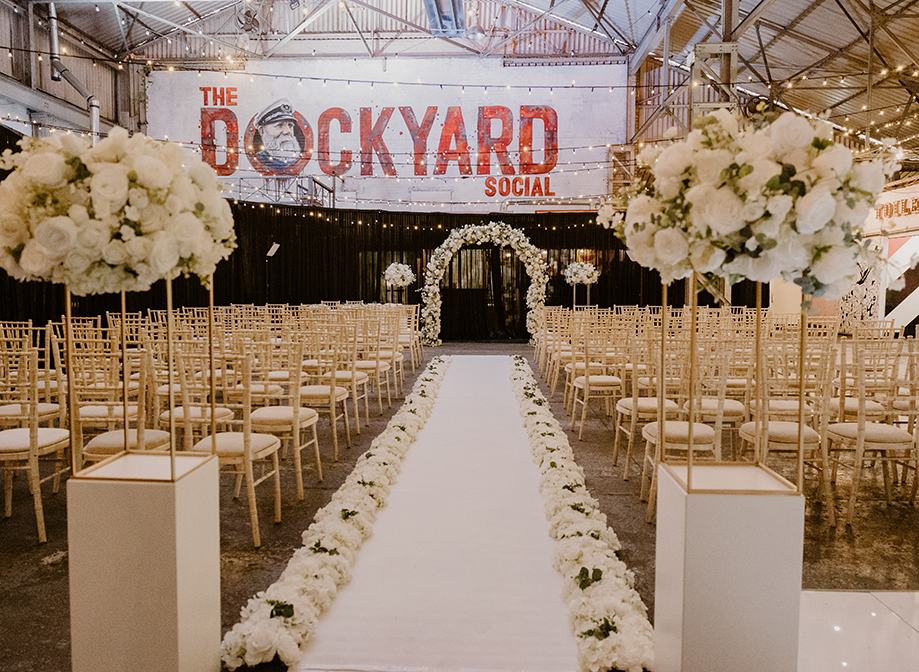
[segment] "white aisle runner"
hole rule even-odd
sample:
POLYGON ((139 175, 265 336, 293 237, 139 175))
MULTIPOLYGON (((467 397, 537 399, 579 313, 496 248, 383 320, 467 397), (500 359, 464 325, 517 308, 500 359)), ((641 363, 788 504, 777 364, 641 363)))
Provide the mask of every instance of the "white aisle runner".
POLYGON ((558 672, 577 670, 576 643, 568 625, 567 609, 561 598, 562 578, 551 566, 552 547, 538 486, 538 472, 530 457, 527 438, 510 385, 508 357, 453 356, 431 416, 408 453, 385 508, 380 511, 373 533, 358 553, 351 580, 322 617, 300 664, 299 670, 506 670, 558 672))

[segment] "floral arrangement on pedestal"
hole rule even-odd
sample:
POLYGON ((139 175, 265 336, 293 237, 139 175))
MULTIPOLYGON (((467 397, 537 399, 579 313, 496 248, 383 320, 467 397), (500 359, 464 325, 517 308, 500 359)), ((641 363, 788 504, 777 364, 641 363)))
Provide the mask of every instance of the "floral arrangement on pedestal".
POLYGON ((567 266, 564 272, 564 276, 567 283, 573 285, 578 284, 582 284, 586 285, 595 284, 598 280, 600 273, 593 264, 584 262, 573 262, 567 266))
POLYGON ((613 670, 642 672, 653 668, 653 629, 647 617, 647 609, 634 587, 635 575, 616 554, 621 546, 616 534, 610 529, 597 501, 586 488, 583 471, 576 461, 566 434, 551 412, 525 358, 517 356, 512 358, 511 379, 529 441, 532 455, 540 473, 540 489, 551 536, 555 542, 553 565, 563 578, 563 598, 569 608, 569 621, 577 642, 578 658, 582 672, 608 672, 613 670))
POLYGON ((544 305, 548 276, 545 263, 539 249, 532 245, 524 233, 501 222, 492 222, 486 225, 468 225, 451 231, 446 240, 435 251, 426 267, 425 284, 421 291, 423 303, 421 315, 421 335, 426 345, 440 345, 441 315, 441 302, 440 283, 453 256, 465 245, 492 243, 500 247, 511 246, 524 264, 531 281, 526 296, 528 311, 526 320, 529 333, 535 336, 537 327, 534 311, 544 305))
POLYGON ((406 287, 415 281, 416 277, 411 268, 406 264, 395 262, 387 267, 384 273, 384 279, 387 285, 399 288, 406 287))
POLYGON ((353 470, 332 497, 330 502, 316 513, 314 521, 302 535, 303 546, 296 551, 278 580, 265 590, 252 597, 241 611, 241 619, 224 637, 221 648, 223 660, 229 670, 271 662, 277 655, 286 666, 295 666, 301 656, 301 648, 312 637, 319 615, 330 606, 340 588, 350 581, 352 567, 363 541, 369 538, 379 510, 385 506, 392 485, 400 472, 403 459, 432 412, 438 391, 451 361, 451 357, 435 357, 421 375, 401 408, 391 419, 384 430, 371 444, 371 448, 359 458, 353 470))
POLYGON ((706 277, 721 277, 731 284, 742 279, 766 282, 778 276, 800 285, 804 294, 836 299, 848 291, 854 278, 860 274, 859 262, 877 263, 881 257, 866 244, 862 226, 887 177, 899 167, 891 160, 854 162, 850 149, 833 142, 831 126, 789 112, 758 128, 741 128, 736 117, 724 109, 696 119, 687 138, 662 149, 645 150, 639 158, 651 168, 637 179, 623 219, 613 206, 602 207, 597 221, 606 225, 615 223, 619 236, 625 241, 630 257, 640 265, 658 270, 664 283, 689 276, 694 271, 706 277))
POLYGON ((158 141, 117 127, 95 146, 76 134, 57 134, 42 139, 26 138, 20 141, 22 152, 5 151, 0 159, 0 168, 14 171, 0 184, 0 264, 13 278, 65 283, 74 295, 148 290, 155 281, 193 274, 208 282, 218 264, 237 246, 230 206, 222 196, 213 168, 188 154, 177 144, 158 141))

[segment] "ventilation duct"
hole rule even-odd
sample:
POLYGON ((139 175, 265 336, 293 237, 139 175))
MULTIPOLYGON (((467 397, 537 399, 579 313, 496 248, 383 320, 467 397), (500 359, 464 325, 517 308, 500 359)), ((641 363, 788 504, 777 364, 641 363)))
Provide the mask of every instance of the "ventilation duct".
POLYGON ((428 17, 432 35, 440 37, 466 37, 466 26, 462 0, 422 0, 428 17))

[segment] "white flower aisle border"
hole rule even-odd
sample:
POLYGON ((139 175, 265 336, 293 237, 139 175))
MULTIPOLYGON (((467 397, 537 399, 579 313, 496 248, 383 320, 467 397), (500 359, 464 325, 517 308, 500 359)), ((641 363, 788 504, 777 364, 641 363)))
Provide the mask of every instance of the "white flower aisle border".
POLYGON ((241 620, 225 635, 222 645, 222 659, 229 669, 269 662, 277 655, 286 666, 298 663, 302 647, 314 632, 319 615, 330 606, 339 588, 349 582, 357 551, 370 535, 378 511, 385 506, 387 498, 400 470, 403 458, 431 414, 438 391, 451 361, 449 356, 434 357, 416 382, 405 402, 365 453, 359 458, 353 470, 328 504, 317 512, 313 522, 303 534, 303 547, 296 551, 278 581, 253 597, 241 611, 241 620))
POLYGON ((512 358, 511 378, 513 391, 518 401, 534 459, 540 469, 540 486, 551 536, 557 541, 552 564, 564 577, 563 597, 569 609, 570 624, 577 641, 579 662, 584 672, 640 672, 653 669, 653 630, 647 616, 647 609, 634 587, 634 575, 615 554, 621 546, 615 534, 606 524, 606 516, 599 511, 599 504, 587 491, 582 468, 576 463, 566 434, 552 414, 525 358, 517 356, 512 358))
POLYGON ((530 279, 530 285, 527 292, 527 329, 534 337, 537 330, 535 311, 544 305, 548 278, 546 266, 539 249, 534 246, 523 232, 502 222, 491 222, 486 225, 468 225, 451 231, 446 240, 436 249, 426 267, 425 284, 422 290, 421 334, 425 345, 440 345, 441 317, 441 297, 440 284, 451 259, 464 245, 490 243, 500 246, 511 246, 524 264, 530 279))

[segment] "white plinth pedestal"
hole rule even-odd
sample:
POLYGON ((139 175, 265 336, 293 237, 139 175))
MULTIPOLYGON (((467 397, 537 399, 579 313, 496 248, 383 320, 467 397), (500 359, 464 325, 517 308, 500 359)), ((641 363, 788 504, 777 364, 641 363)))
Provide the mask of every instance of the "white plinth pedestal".
POLYGON ((795 672, 797 668, 799 619, 803 550, 804 497, 797 494, 794 486, 767 468, 753 465, 701 465, 692 467, 692 494, 686 491, 686 466, 660 465, 658 475, 657 532, 655 603, 655 672, 737 672, 744 669, 759 672, 795 672))
POLYGON ((120 672, 154 670, 161 672, 215 672, 220 670, 220 589, 218 461, 215 455, 176 455, 177 482, 169 482, 170 460, 169 455, 133 453, 115 456, 70 478, 67 485, 72 660, 74 672, 120 672))

